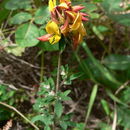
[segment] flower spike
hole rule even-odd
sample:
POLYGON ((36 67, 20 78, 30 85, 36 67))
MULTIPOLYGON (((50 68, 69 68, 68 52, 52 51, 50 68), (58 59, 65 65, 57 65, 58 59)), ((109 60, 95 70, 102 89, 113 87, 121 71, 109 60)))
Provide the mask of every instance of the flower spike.
POLYGON ((59 0, 59 5, 56 5, 56 0, 49 0, 49 10, 51 15, 51 19, 47 24, 45 29, 48 34, 45 35, 38 38, 37 39, 41 41, 48 41, 52 44, 58 43, 61 38, 61 36, 63 36, 72 40, 73 44, 73 46, 76 50, 77 47, 82 41, 84 37, 85 35, 86 37, 86 31, 83 24, 83 21, 88 21, 88 15, 85 13, 80 12, 81 10, 85 8, 85 7, 80 5, 72 6, 71 4, 71 0, 59 0))

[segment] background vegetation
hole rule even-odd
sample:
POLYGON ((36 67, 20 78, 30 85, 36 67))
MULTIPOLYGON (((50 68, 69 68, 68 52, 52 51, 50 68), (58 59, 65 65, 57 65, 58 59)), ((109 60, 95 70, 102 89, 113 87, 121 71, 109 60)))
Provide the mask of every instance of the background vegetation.
POLYGON ((68 42, 66 45, 58 43, 53 45, 47 42, 39 42, 36 38, 46 33, 44 29, 47 22, 50 16, 48 9, 48 0, 4 0, 0 2, 0 126, 3 130, 7 129, 28 130, 38 129, 51 130, 88 130, 129 130, 130 128, 130 80, 130 39, 129 41, 130 33, 130 0, 72 0, 73 5, 81 4, 86 7, 83 11, 89 15, 89 21, 84 23, 87 33, 83 43, 75 51, 68 42), (55 88, 58 84, 59 89, 55 94, 55 88), (62 48, 62 54, 58 54, 62 48))

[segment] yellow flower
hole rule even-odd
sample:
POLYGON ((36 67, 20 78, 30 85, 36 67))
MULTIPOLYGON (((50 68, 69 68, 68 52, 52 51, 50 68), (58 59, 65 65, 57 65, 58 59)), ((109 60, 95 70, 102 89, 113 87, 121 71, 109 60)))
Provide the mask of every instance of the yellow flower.
POLYGON ((83 37, 86 35, 86 31, 82 22, 82 15, 80 13, 76 14, 76 15, 72 25, 70 25, 70 32, 72 32, 73 36, 73 40, 74 48, 75 48, 83 41, 83 37))
POLYGON ((59 42, 59 41, 61 38, 61 34, 60 34, 58 25, 53 21, 49 21, 46 26, 46 32, 49 33, 45 35, 38 38, 38 40, 44 41, 48 41, 52 44, 54 44, 58 42, 59 42))
POLYGON ((78 29, 80 26, 82 22, 82 15, 81 17, 80 13, 76 14, 74 14, 75 16, 75 18, 72 25, 70 25, 71 31, 75 31, 78 30, 78 29))
POLYGON ((71 2, 71 0, 60 0, 60 3, 67 2, 71 2))
POLYGON ((50 12, 53 11, 54 7, 55 9, 56 4, 56 0, 49 0, 49 10, 50 12))

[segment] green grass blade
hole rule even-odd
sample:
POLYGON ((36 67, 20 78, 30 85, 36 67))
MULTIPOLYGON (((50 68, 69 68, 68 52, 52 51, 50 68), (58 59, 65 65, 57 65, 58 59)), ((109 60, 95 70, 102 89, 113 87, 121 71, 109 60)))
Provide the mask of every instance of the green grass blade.
POLYGON ((123 102, 118 98, 109 90, 107 89, 106 91, 108 96, 114 101, 126 107, 130 107, 128 105, 123 102))
POLYGON ((115 90, 116 89, 123 84, 119 82, 112 74, 113 73, 109 73, 111 72, 109 71, 101 64, 97 61, 93 55, 85 42, 84 43, 83 41, 82 46, 88 56, 91 60, 92 62, 99 71, 100 71, 101 75, 103 75, 104 79, 104 84, 110 87, 115 90))
POLYGON ((86 116, 85 121, 85 125, 86 127, 87 123, 89 117, 92 110, 93 105, 97 94, 98 89, 98 85, 97 84, 95 85, 94 86, 92 90, 89 102, 86 116))

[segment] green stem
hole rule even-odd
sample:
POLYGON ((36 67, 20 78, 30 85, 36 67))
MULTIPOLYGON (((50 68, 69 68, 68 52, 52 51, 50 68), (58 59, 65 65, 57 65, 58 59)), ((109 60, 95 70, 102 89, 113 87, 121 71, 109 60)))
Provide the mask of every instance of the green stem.
POLYGON ((78 56, 77 52, 74 52, 74 54, 81 67, 83 71, 87 73, 89 75, 90 79, 96 83, 97 83, 97 82, 94 77, 91 71, 88 66, 88 65, 81 61, 80 57, 78 56))
POLYGON ((41 66, 40 79, 40 83, 44 82, 43 81, 44 71, 44 50, 41 55, 41 66))

